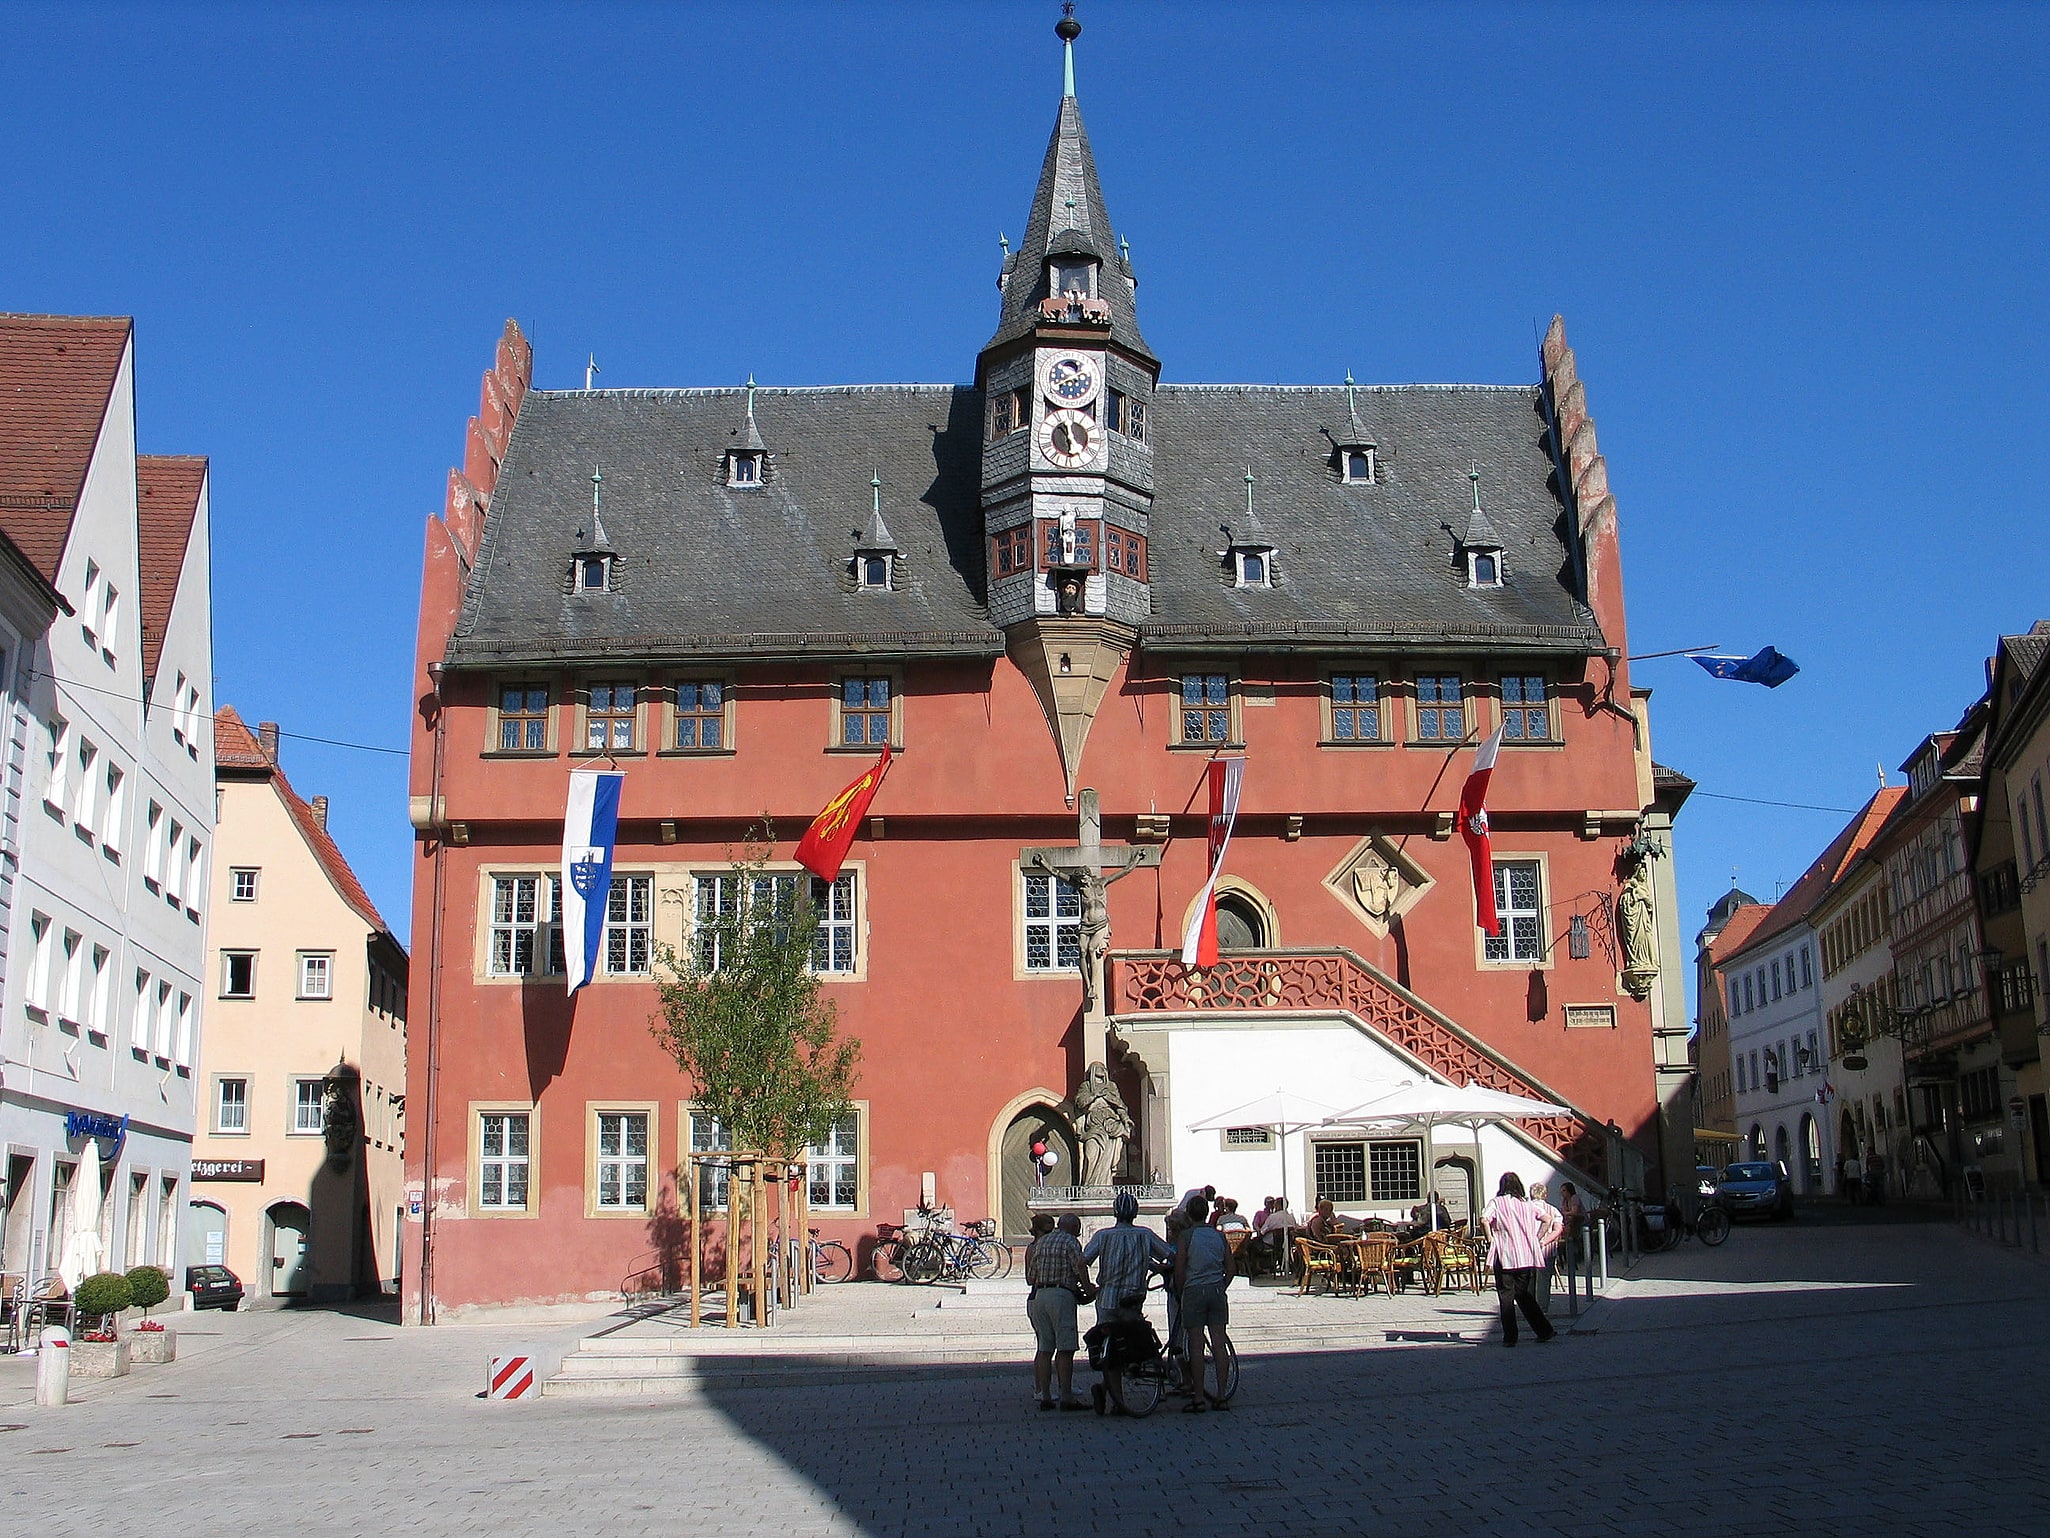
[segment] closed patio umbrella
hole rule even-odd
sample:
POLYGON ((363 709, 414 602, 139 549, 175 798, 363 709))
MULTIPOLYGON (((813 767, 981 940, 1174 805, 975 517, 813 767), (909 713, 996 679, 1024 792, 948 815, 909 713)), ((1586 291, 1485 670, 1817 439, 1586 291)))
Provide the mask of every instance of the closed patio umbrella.
POLYGON ((101 1162, 97 1137, 88 1136, 73 1178, 70 1193, 70 1231, 57 1268, 69 1289, 74 1291, 85 1277, 96 1273, 103 1267, 104 1259, 100 1237, 101 1199, 101 1162))

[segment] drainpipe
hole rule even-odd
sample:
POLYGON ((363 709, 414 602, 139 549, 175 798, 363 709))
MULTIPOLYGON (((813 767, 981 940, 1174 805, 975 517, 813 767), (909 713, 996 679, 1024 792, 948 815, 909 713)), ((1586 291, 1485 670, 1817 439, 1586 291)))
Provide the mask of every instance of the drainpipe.
POLYGON ((443 754, 445 737, 445 705, 442 694, 443 665, 437 661, 427 666, 434 697, 435 735, 429 826, 435 839, 426 1000, 427 1073, 424 1111, 422 1221, 419 1324, 434 1325, 433 1281, 437 1146, 441 941, 444 919, 444 881, 447 820, 442 803, 443 754))

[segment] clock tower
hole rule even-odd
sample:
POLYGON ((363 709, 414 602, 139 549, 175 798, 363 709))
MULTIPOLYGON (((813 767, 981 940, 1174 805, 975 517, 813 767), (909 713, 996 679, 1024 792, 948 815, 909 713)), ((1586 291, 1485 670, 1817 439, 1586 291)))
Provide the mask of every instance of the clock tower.
POLYGON ((1014 250, 1007 243, 1000 277, 1000 324, 978 359, 977 379, 985 404, 981 502, 987 540, 989 604, 992 620, 1005 629, 1008 654, 1036 688, 1060 752, 1071 802, 1090 720, 1151 612, 1147 541, 1153 482, 1151 428, 1159 365, 1139 332, 1129 249, 1114 237, 1074 90, 1073 45, 1081 24, 1066 14, 1055 28, 1065 48, 1064 93, 1022 240, 1014 250))

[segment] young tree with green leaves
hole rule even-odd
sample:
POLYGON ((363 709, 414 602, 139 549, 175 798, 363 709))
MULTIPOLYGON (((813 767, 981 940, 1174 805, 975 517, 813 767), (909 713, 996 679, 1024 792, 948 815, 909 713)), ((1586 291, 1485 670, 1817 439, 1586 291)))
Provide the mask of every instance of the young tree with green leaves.
POLYGON ((695 1101, 730 1133, 731 1147, 792 1159, 826 1136, 835 1118, 847 1114, 860 1056, 860 1041, 837 1035, 837 1005, 822 994, 820 977, 812 968, 818 913, 808 873, 768 870, 774 832, 766 823, 749 841, 716 915, 699 915, 694 935, 681 951, 664 946, 658 952, 659 1013, 652 1022, 653 1034, 695 1085, 695 1101))

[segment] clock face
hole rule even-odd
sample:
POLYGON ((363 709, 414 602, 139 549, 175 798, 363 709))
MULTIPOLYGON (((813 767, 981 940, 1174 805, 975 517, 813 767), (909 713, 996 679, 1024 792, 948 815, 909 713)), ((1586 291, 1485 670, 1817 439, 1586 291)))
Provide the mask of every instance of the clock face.
POLYGON ((1063 409, 1049 413, 1041 423, 1039 434, 1039 446, 1046 459, 1057 468, 1078 469, 1090 464, 1096 457, 1098 445, 1098 425, 1083 411, 1063 409))
POLYGON ((1044 393, 1057 407, 1074 408, 1086 406, 1096 398, 1100 388, 1100 374, 1097 364, 1087 356, 1068 354, 1054 356, 1044 367, 1043 380, 1044 393))

